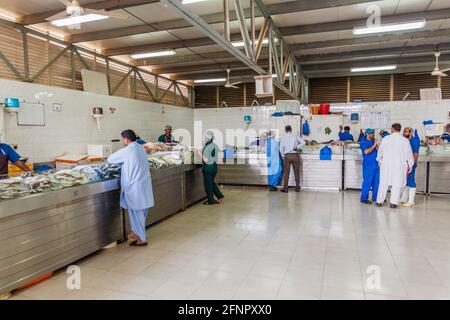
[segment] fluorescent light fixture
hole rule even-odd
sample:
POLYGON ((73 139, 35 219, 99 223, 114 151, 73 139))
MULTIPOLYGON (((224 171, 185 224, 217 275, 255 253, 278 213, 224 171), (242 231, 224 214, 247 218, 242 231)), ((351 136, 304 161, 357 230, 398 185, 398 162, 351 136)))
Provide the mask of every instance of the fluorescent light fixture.
POLYGON ((219 82, 224 82, 227 80, 224 78, 214 78, 212 79, 206 79, 194 80, 194 83, 202 83, 219 82))
MULTIPOLYGON (((242 41, 238 41, 236 42, 232 42, 232 45, 235 47, 244 47, 244 42, 242 41)), ((263 39, 263 44, 268 44, 269 42, 270 41, 266 38, 267 39, 263 39)), ((258 42, 256 39, 255 43, 257 44, 258 42)))
POLYGON ((378 71, 393 70, 397 69, 397 65, 387 65, 383 66, 365 67, 351 68, 351 72, 363 72, 378 71))
POLYGON ((188 4, 200 2, 206 1, 208 0, 183 0, 182 3, 183 4, 188 4))
MULTIPOLYGON (((272 78, 277 78, 277 75, 276 74, 272 74, 272 78)), ((288 77, 290 77, 290 73, 288 71, 285 76, 288 77)), ((296 73, 293 74, 296 75, 296 73)))
POLYGON ((173 50, 168 50, 164 51, 150 52, 145 53, 135 54, 131 55, 131 58, 134 59, 139 59, 150 58, 167 56, 171 56, 176 54, 177 53, 173 50))
POLYGON ((401 31, 419 29, 423 28, 426 24, 426 20, 417 20, 419 21, 414 21, 401 23, 389 24, 370 27, 356 27, 352 30, 354 35, 363 35, 377 33, 383 33, 401 31))
POLYGON ((107 19, 110 17, 108 16, 96 14, 87 14, 85 15, 76 16, 72 16, 52 21, 51 20, 51 24, 55 26, 60 27, 89 22, 107 19))

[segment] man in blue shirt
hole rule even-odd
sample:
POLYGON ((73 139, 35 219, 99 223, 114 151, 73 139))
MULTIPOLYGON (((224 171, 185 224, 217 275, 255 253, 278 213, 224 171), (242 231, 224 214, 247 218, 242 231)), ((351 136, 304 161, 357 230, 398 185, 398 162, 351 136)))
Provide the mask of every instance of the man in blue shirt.
POLYGON ((30 171, 30 169, 19 159, 21 158, 17 153, 10 145, 6 144, 0 143, 0 176, 6 176, 8 173, 8 165, 9 161, 11 162, 24 171, 30 171))
POLYGON ((350 128, 349 126, 345 126, 344 128, 341 126, 340 126, 339 139, 341 141, 354 141, 354 138, 352 134, 350 134, 350 128), (342 130, 343 128, 344 130, 344 132, 342 132, 342 130))
POLYGON ((375 140, 375 130, 370 128, 365 131, 365 140, 361 143, 360 147, 362 151, 363 159, 363 179, 361 197, 360 202, 367 204, 371 204, 376 201, 378 191, 379 183, 379 178, 380 174, 379 167, 377 160, 378 146, 377 142, 375 140), (372 188, 372 202, 369 199, 369 193, 372 188))
POLYGON ((414 202, 416 191, 415 173, 416 171, 419 154, 420 146, 420 139, 416 131, 415 133, 412 128, 406 127, 403 132, 403 136, 409 140, 411 147, 414 159, 414 164, 411 173, 408 174, 407 179, 407 184, 403 191, 402 197, 401 201, 405 207, 414 207, 414 202))

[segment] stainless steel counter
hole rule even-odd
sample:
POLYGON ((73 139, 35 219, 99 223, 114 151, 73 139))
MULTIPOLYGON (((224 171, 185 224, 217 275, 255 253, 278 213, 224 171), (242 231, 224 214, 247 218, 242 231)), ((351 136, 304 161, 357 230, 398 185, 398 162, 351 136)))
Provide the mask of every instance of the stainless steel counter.
POLYGON ((123 224, 119 201, 118 181, 116 179, 107 181, 79 186, 30 196, 18 199, 0 201, 0 293, 10 291, 32 280, 56 270, 82 258, 123 237, 123 224))
MULTIPOLYGON (((123 218, 119 202, 120 195, 118 178, 117 179, 27 196, 22 198, 0 201, 0 293, 11 291, 18 287, 44 275, 70 264, 94 252, 115 241, 124 240, 127 222, 123 218)), ((193 165, 183 165, 176 167, 151 171, 155 203, 155 207, 149 210, 147 225, 152 224, 180 211, 204 198, 205 194, 203 189, 201 168, 193 165)))
MULTIPOLYGON (((301 179, 301 188, 307 189, 330 190, 340 190, 342 187, 342 162, 343 156, 339 154, 333 154, 331 160, 320 160, 320 155, 301 154, 301 171, 300 175, 301 179)), ((295 186, 295 180, 291 171, 289 182, 289 186, 295 186)))
POLYGON ((446 156, 430 156, 429 169, 429 193, 434 193, 438 194, 443 193, 450 194, 450 157, 446 156))
MULTIPOLYGON (((340 190, 342 183, 342 155, 333 155, 331 161, 321 161, 319 155, 309 155, 301 154, 301 171, 300 176, 302 188, 340 190)), ((250 158, 246 159, 228 159, 226 163, 219 164, 218 169, 218 182, 222 184, 239 185, 258 185, 267 186, 267 160, 265 155, 254 155, 250 158)), ((289 180, 289 186, 295 186, 295 181, 292 168, 289 180)))
POLYGON ((185 190, 183 193, 185 195, 184 208, 191 206, 200 201, 206 198, 203 180, 202 167, 200 166, 195 166, 190 170, 185 172, 185 178, 184 182, 185 190))
POLYGON ((227 159, 225 163, 218 164, 218 174, 217 179, 220 184, 241 185, 267 185, 267 160, 264 154, 260 157, 251 159, 227 159))

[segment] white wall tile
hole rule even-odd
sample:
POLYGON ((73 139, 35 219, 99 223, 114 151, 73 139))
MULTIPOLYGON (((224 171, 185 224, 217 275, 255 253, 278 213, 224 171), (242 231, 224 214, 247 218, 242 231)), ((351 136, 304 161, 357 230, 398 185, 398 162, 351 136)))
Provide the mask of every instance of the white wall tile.
POLYGON ((163 133, 164 125, 169 123, 175 128, 185 128, 191 133, 193 129, 193 110, 185 108, 118 97, 94 94, 54 87, 7 80, 0 80, 0 96, 1 102, 7 97, 15 97, 21 100, 38 101, 44 104, 44 108, 46 125, 43 127, 17 126, 17 115, 5 113, 5 142, 18 145, 18 150, 21 155, 29 158, 34 162, 52 161, 55 157, 65 154, 86 152, 86 145, 91 143, 110 144, 112 139, 118 139, 122 130, 130 128, 147 141, 156 141, 158 136, 163 133), (101 121, 101 130, 98 130, 95 120, 89 115, 93 107, 103 107, 104 115, 101 121), (62 103, 62 112, 53 112, 53 103, 62 103), (117 109, 113 115, 108 109, 113 106, 117 109), (47 94, 37 95, 43 92, 47 94))

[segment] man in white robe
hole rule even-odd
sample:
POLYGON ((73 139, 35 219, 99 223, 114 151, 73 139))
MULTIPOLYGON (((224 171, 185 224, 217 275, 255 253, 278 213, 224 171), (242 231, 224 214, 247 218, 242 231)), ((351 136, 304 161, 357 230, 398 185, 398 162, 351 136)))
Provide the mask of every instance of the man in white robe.
POLYGON ((406 184, 408 173, 411 171, 414 164, 414 160, 410 142, 401 133, 401 125, 397 123, 392 125, 391 132, 393 133, 383 139, 379 148, 377 159, 380 165, 380 181, 377 198, 377 206, 381 207, 385 200, 389 186, 391 187, 390 208, 397 208, 401 195, 401 190, 406 184))
POLYGON ((121 134, 124 147, 108 157, 107 162, 121 165, 121 185, 120 204, 122 208, 127 209, 130 221, 132 235, 136 240, 130 243, 131 246, 147 246, 146 223, 147 214, 149 208, 153 207, 154 201, 150 171, 148 163, 147 154, 143 146, 137 143, 137 135, 131 130, 124 130, 121 134))

